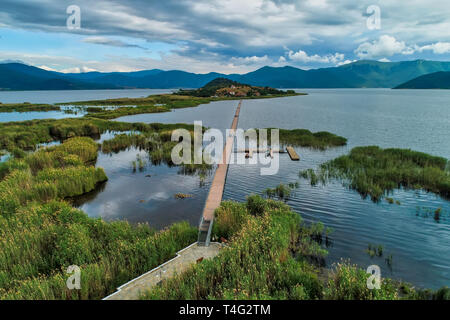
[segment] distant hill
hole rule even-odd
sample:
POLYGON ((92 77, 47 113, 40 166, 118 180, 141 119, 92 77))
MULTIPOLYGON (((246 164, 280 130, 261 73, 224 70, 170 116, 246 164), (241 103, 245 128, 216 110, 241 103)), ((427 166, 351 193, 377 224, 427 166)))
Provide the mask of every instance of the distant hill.
POLYGON ((439 62, 431 61, 417 60, 415 61, 394 62, 360 61, 348 64, 338 67, 306 70, 290 67, 277 68, 269 67, 264 67, 260 69, 238 77, 230 77, 234 80, 255 85, 266 85, 278 88, 384 88, 391 88, 416 77, 433 72, 442 71, 450 71, 450 62, 439 62))
POLYGON ((165 71, 156 69, 133 72, 119 72, 107 73, 95 72, 66 74, 48 71, 19 63, 6 63, 0 64, 0 90, 50 90, 73 89, 106 89, 129 88, 156 88, 160 89, 175 88, 199 88, 217 78, 224 78, 254 86, 281 88, 389 88, 396 87, 410 80, 426 74, 442 71, 450 71, 450 62, 427 61, 423 60, 396 62, 382 62, 365 60, 348 64, 338 67, 304 70, 288 66, 276 68, 267 66, 245 74, 231 74, 227 75, 218 73, 198 74, 177 70, 165 71))
POLYGON ((406 82, 394 88, 395 89, 450 89, 450 72, 437 72, 421 76, 406 82))
POLYGON ((117 86, 112 86, 99 83, 94 83, 86 82, 71 78, 61 73, 48 71, 38 68, 19 63, 8 63, 6 64, 0 64, 0 90, 66 90, 89 89, 96 89, 117 88, 117 86))
POLYGON ((220 77, 211 81, 202 87, 202 88, 190 90, 185 90, 181 89, 178 93, 180 94, 193 96, 198 97, 210 97, 214 96, 225 97, 242 97, 263 96, 272 95, 295 94, 294 90, 288 90, 288 92, 283 91, 268 87, 260 87, 244 84, 225 78, 220 77))

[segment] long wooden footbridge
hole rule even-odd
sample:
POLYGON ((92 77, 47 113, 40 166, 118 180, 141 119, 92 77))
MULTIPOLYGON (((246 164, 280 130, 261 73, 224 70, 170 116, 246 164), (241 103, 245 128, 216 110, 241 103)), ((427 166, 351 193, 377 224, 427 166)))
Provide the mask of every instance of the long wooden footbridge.
MULTIPOLYGON (((120 300, 139 299, 140 295, 165 280, 187 269, 193 264, 201 262, 204 259, 212 258, 218 255, 223 245, 216 242, 210 242, 212 228, 215 210, 219 207, 221 203, 226 180, 229 162, 232 153, 242 101, 238 104, 226 141, 222 156, 222 161, 217 167, 207 199, 204 207, 199 228, 198 241, 179 251, 174 258, 119 287, 117 291, 103 299, 106 300, 120 300)), ((300 159, 293 149, 288 151, 293 161, 300 159)), ((267 150, 257 149, 254 152, 267 152, 267 150)), ((270 150, 271 154, 274 152, 285 152, 281 150, 270 150)), ((252 153, 252 149, 244 152, 252 153)))
POLYGON ((209 246, 215 209, 219 207, 221 202, 225 185, 229 162, 233 149, 235 135, 239 118, 240 110, 242 103, 242 99, 238 105, 228 134, 222 156, 222 161, 217 167, 203 211, 199 228, 198 245, 203 246, 209 246))
POLYGON ((132 300, 139 299, 140 295, 163 281, 184 270, 193 264, 202 260, 215 257, 223 246, 219 243, 210 243, 211 231, 214 218, 215 209, 220 206, 226 179, 229 161, 232 153, 242 100, 237 107, 222 155, 222 162, 218 165, 204 208, 199 228, 199 234, 197 243, 194 243, 178 252, 176 257, 119 287, 114 293, 104 298, 104 300, 132 300))

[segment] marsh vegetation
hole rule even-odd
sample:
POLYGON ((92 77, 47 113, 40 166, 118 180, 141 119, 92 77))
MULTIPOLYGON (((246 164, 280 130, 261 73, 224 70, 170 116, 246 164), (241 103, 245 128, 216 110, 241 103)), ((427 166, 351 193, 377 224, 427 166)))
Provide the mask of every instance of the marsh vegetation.
POLYGON ((25 102, 25 103, 8 104, 4 104, 0 103, 0 113, 7 112, 23 112, 40 111, 44 112, 49 111, 59 111, 60 107, 56 105, 46 104, 33 104, 25 102))
POLYGON ((2 178, 0 182, 0 262, 0 299, 100 299, 112 292, 121 284, 173 257, 177 251, 196 240, 197 230, 186 223, 178 223, 160 232, 153 231, 148 225, 131 226, 126 222, 119 221, 107 223, 100 219, 89 218, 84 212, 75 209, 62 200, 92 191, 97 184, 107 179, 103 169, 92 166, 97 156, 98 146, 92 139, 85 137, 70 138, 61 145, 45 148, 30 154, 24 154, 23 158, 15 157, 1 164, 0 173, 2 178), (69 290, 65 283, 69 275, 64 271, 72 264, 82 267, 82 290, 69 290))
POLYGON ((450 198, 450 172, 447 166, 448 159, 406 149, 382 149, 376 146, 358 147, 351 150, 350 154, 342 156, 321 165, 319 169, 315 171, 311 169, 300 172, 300 176, 309 180, 313 186, 320 182, 325 183, 330 179, 338 179, 343 181, 348 187, 357 191, 365 198, 369 196, 374 201, 379 201, 382 197, 387 195, 395 189, 401 188, 412 189, 421 189, 438 194, 446 198, 450 198))
MULTIPOLYGON (((281 146, 286 145, 313 148, 311 149, 325 150, 332 147, 336 147, 345 146, 347 143, 347 139, 329 132, 323 131, 314 133, 306 129, 276 129, 279 130, 279 141, 281 146)), ((267 128, 267 138, 270 142, 271 130, 276 128, 267 128)), ((259 137, 259 130, 256 131, 259 137)))
POLYGON ((369 276, 365 271, 347 261, 338 264, 328 273, 317 264, 328 252, 316 239, 324 236, 324 226, 320 224, 306 225, 298 214, 292 211, 287 204, 250 195, 245 204, 225 200, 216 211, 216 217, 213 229, 213 238, 226 240, 226 245, 218 256, 194 265, 184 272, 166 280, 143 295, 143 299, 288 299, 296 300, 319 299, 331 299, 380 300, 419 297, 426 299, 449 297, 450 291, 447 287, 436 292, 428 290, 426 294, 407 285, 387 278, 382 278, 380 291, 367 289, 367 280, 369 276))

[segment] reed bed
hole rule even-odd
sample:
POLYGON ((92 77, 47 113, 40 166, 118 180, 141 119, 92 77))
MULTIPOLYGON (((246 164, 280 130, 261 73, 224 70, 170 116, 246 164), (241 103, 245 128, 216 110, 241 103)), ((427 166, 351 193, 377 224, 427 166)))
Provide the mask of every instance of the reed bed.
POLYGON ((342 261, 329 271, 322 268, 319 262, 328 253, 319 240, 330 235, 330 230, 319 223, 306 226, 299 215, 291 210, 289 206, 282 202, 264 199, 256 195, 248 196, 246 204, 225 200, 217 210, 212 235, 213 239, 220 239, 227 244, 215 258, 201 261, 180 274, 166 280, 142 295, 140 299, 191 299, 195 300, 210 299, 271 299, 314 300, 318 299, 341 300, 345 299, 362 300, 433 299, 450 299, 450 290, 444 287, 436 291, 428 290, 424 291, 411 288, 408 284, 385 278, 381 279, 381 287, 377 290, 371 290, 367 288, 368 273, 347 261, 342 261))
POLYGON ((291 251, 296 249, 301 221, 300 216, 292 211, 282 203, 263 199, 258 196, 252 196, 253 201, 245 203, 225 202, 217 209, 213 233, 214 238, 227 238, 229 243, 215 259, 202 261, 185 272, 166 281, 146 294, 143 298, 148 299, 269 299, 273 298, 284 299, 316 299, 322 296, 322 287, 318 278, 317 270, 311 265, 300 259, 296 259, 291 255, 291 251))
MULTIPOLYGON (((336 147, 345 146, 347 143, 347 139, 343 137, 336 135, 332 133, 323 131, 314 133, 306 129, 279 129, 279 141, 281 145, 290 145, 295 146, 313 148, 311 149, 325 150, 332 147, 336 147)), ((268 128, 267 137, 270 142, 271 131, 275 128, 268 128)))
POLYGON ((111 121, 86 117, 81 118, 51 119, 14 122, 0 123, 0 149, 4 149, 10 151, 17 149, 34 150, 38 144, 54 141, 63 141, 70 138, 83 136, 98 139, 102 133, 109 131, 123 132, 126 131, 132 131, 144 133, 153 132, 171 131, 178 128, 183 128, 189 130, 193 130, 193 125, 181 124, 165 124, 155 123, 151 124, 137 123, 128 123, 115 121, 111 121))
POLYGON ((196 240, 197 230, 186 223, 178 223, 160 232, 156 232, 147 225, 132 226, 125 222, 119 221, 108 223, 102 220, 89 218, 86 214, 63 202, 52 201, 46 204, 33 203, 17 210, 16 214, 10 217, 0 216, 0 244, 2 248, 0 252, 0 299, 100 299, 115 291, 118 286, 170 259, 174 257, 176 252, 196 240), (69 265, 78 265, 81 270, 81 290, 68 290, 66 283, 69 276, 66 272, 69 265))
POLYGON ((70 139, 58 146, 42 149, 26 156, 22 159, 12 158, 1 165, 0 172, 2 179, 0 183, 0 212, 4 215, 11 215, 20 207, 34 201, 44 202, 56 199, 60 199, 80 195, 95 189, 96 184, 108 180, 102 168, 97 168, 85 165, 97 159, 97 144, 90 138, 81 137, 70 139))
POLYGON ((421 189, 438 194, 446 198, 450 198, 450 171, 448 170, 447 159, 407 149, 382 149, 376 146, 358 147, 351 150, 350 154, 342 156, 321 165, 319 169, 315 171, 311 169, 300 172, 300 176, 310 180, 312 185, 316 185, 319 181, 325 184, 329 179, 340 179, 350 188, 359 192, 363 198, 370 196, 372 200, 376 202, 397 188, 416 189, 421 189))
POLYGON ((20 158, 13 158, 3 163, 0 171, 3 178, 0 183, 0 299, 99 299, 113 292, 118 286, 174 257, 176 252, 195 241, 198 231, 186 223, 178 223, 160 232, 156 232, 147 225, 132 226, 125 222, 118 222, 107 223, 100 219, 89 218, 85 213, 72 207, 61 199, 86 193, 94 189, 98 183, 107 179, 103 169, 91 165, 97 156, 98 145, 91 138, 80 137, 69 139, 60 145, 43 149, 20 158), (65 272, 70 265, 78 265, 81 269, 81 290, 71 290, 67 288, 66 281, 70 275, 65 272))

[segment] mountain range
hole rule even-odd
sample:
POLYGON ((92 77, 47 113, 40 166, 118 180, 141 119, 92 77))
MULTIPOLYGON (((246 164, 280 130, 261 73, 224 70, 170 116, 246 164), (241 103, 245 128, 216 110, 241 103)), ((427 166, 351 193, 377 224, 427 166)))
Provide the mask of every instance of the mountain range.
POLYGON ((268 86, 278 88, 389 88, 396 87, 408 81, 427 74, 444 71, 450 71, 450 62, 445 62, 422 60, 395 62, 382 62, 367 60, 363 60, 336 67, 306 70, 288 66, 284 67, 263 67, 255 71, 244 74, 222 74, 213 72, 205 74, 198 74, 177 70, 165 71, 156 69, 133 72, 118 72, 106 73, 98 72, 76 73, 61 73, 42 69, 17 62, 0 64, 0 90, 66 90, 91 89, 155 88, 161 89, 178 88, 198 88, 219 77, 255 86, 268 86))
POLYGON ((439 71, 434 73, 423 75, 408 81, 394 88, 395 89, 450 89, 450 72, 439 71))

